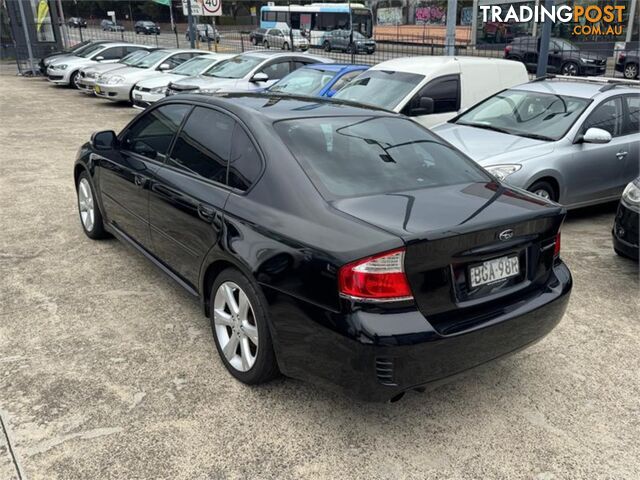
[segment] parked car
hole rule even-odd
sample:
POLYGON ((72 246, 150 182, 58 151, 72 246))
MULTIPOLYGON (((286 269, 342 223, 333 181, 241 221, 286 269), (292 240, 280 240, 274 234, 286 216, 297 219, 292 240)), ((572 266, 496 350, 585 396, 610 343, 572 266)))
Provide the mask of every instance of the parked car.
POLYGON ((262 45, 264 40, 264 36, 265 36, 268 29, 264 28, 258 28, 250 32, 249 37, 250 40, 253 45, 262 45))
POLYGON ((321 64, 313 64, 297 69, 265 90, 267 93, 276 94, 305 95, 323 97, 332 97, 338 90, 346 85, 360 74, 369 68, 369 66, 363 65, 339 64, 321 64))
POLYGON ((172 70, 164 72, 161 72, 154 76, 138 82, 134 87, 133 94, 133 106, 137 108, 145 108, 159 100, 165 97, 168 85, 173 81, 177 81, 183 78, 201 74, 218 63, 226 59, 234 57, 234 54, 227 54, 212 53, 195 57, 183 63, 172 70))
POLYGON ((263 38, 262 45, 267 49, 272 47, 287 50, 291 50, 291 43, 293 42, 294 49, 303 50, 307 50, 309 47, 309 43, 308 39, 302 36, 299 30, 288 30, 273 28, 267 31, 263 38))
POLYGON ((105 19, 101 21, 101 27, 103 31, 117 32, 121 32, 125 30, 123 25, 114 21, 105 19))
POLYGON ((135 45, 127 43, 110 42, 112 43, 104 43, 94 44, 79 54, 67 57, 61 57, 52 61, 47 68, 47 75, 49 82, 60 85, 64 85, 78 87, 77 82, 79 78, 79 72, 81 68, 100 63, 116 63, 126 55, 136 50, 149 48, 143 45, 135 45))
POLYGON ((87 23, 85 19, 81 17, 70 17, 67 22, 67 25, 72 28, 87 28, 87 23))
POLYGON ((638 260, 640 256, 640 230, 639 226, 640 212, 640 176, 627 185, 622 195, 616 214, 612 231, 614 250, 618 255, 638 260))
MULTIPOLYGON (((208 41, 219 43, 221 38, 220 34, 216 28, 209 24, 196 24, 195 28, 197 39, 202 42, 210 42, 208 41)), ((186 40, 190 40, 190 33, 187 28, 185 35, 186 40)))
POLYGON ((560 229, 565 216, 564 208, 499 182, 451 146, 415 123, 397 114, 316 98, 281 97, 275 102, 269 95, 244 93, 221 96, 186 95, 164 99, 143 112, 118 135, 111 131, 98 132, 80 149, 74 169, 81 227, 91 240, 111 234, 136 249, 200 301, 211 321, 213 336, 222 363, 234 378, 249 385, 266 382, 278 374, 338 388, 369 401, 395 399, 406 391, 464 371, 529 346, 552 330, 563 316, 573 286, 570 272, 560 258, 560 229))
POLYGON ((205 54, 204 50, 190 49, 162 49, 152 52, 131 66, 101 75, 96 81, 94 88, 95 95, 112 101, 133 103, 133 89, 135 84, 140 81, 155 76, 160 72, 171 70, 183 63, 197 56, 205 54))
POLYGON ((160 27, 155 23, 151 21, 146 20, 142 20, 136 22, 134 26, 134 30, 136 34, 140 34, 151 35, 151 34, 158 35, 160 34, 160 27))
POLYGON ((348 30, 339 29, 330 31, 324 33, 322 40, 322 46, 325 51, 330 52, 333 50, 340 50, 349 53, 361 53, 372 54, 375 52, 376 46, 375 41, 371 38, 366 37, 358 31, 353 31, 353 41, 351 41, 351 32, 348 30))
POLYGON ((528 77, 526 70, 521 63, 506 60, 472 57, 445 57, 422 56, 399 58, 379 63, 374 66, 336 93, 335 98, 343 99, 371 105, 401 113, 428 127, 447 121, 458 113, 491 95, 499 91, 527 81, 528 77))
POLYGON ((140 60, 151 52, 157 50, 157 48, 144 46, 145 48, 138 49, 128 54, 119 61, 115 63, 103 64, 105 63, 96 64, 81 68, 76 83, 76 85, 81 92, 93 96, 94 94, 94 89, 97 78, 106 73, 137 64, 140 60))
POLYGON ((640 89, 618 83, 556 80, 537 81, 505 90, 489 98, 453 119, 449 123, 435 127, 433 131, 467 154, 501 180, 562 204, 570 209, 619 199, 626 184, 639 175, 640 137, 639 113, 640 109, 640 89))
POLYGON ((70 48, 65 50, 57 51, 52 52, 41 58, 39 62, 39 67, 42 74, 46 76, 46 70, 49 64, 55 59, 60 58, 64 56, 67 57, 79 54, 84 50, 93 44, 98 43, 108 43, 106 42, 98 42, 89 40, 85 40, 87 41, 80 42, 74 45, 70 48))
POLYGON ((638 48, 634 50, 628 50, 619 53, 615 67, 615 71, 622 72, 626 79, 638 79, 639 75, 640 55, 638 48))
POLYGON ((320 56, 293 52, 289 53, 281 52, 259 51, 261 52, 248 52, 231 58, 219 63, 200 75, 179 80, 170 84, 167 91, 167 96, 179 93, 200 93, 207 94, 232 91, 243 91, 260 90, 270 86, 293 71, 303 66, 315 63, 332 63, 332 60, 320 56))
MULTIPOLYGON (((566 39, 552 37, 550 41, 547 67, 548 73, 558 73, 569 76, 591 76, 604 75, 606 72, 607 56, 592 52, 585 51, 566 39)), ((504 58, 519 61, 524 63, 528 71, 535 72, 537 68, 538 58, 538 39, 531 37, 517 37, 509 44, 504 47, 504 58)))

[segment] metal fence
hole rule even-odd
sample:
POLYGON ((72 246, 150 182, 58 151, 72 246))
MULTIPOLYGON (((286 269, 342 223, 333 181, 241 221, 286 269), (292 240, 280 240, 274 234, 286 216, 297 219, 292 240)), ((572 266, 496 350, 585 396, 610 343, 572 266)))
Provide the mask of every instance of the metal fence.
MULTIPOLYGON (((310 52, 328 57, 342 63, 373 65, 383 61, 403 57, 429 55, 442 56, 446 50, 441 38, 418 35, 375 34, 376 44, 375 51, 371 54, 340 51, 335 50, 327 51, 322 48, 310 48, 310 52)), ((596 75, 605 75, 611 77, 622 77, 624 64, 616 71, 616 63, 622 51, 606 45, 593 44, 582 47, 578 52, 570 50, 550 50, 549 73, 556 73, 591 76, 596 75)), ((190 43, 188 37, 186 24, 178 24, 174 32, 167 28, 158 35, 137 34, 130 30, 115 32, 103 30, 98 26, 92 25, 82 29, 63 26, 62 33, 65 44, 71 45, 83 40, 114 40, 156 46, 162 48, 190 48, 190 43)), ((531 73, 535 73, 536 58, 535 49, 527 51, 515 47, 516 43, 503 45, 489 44, 475 45, 457 42, 455 46, 456 55, 493 58, 510 58, 523 61, 531 73)), ((228 28, 220 31, 221 37, 219 41, 196 42, 196 48, 213 52, 228 53, 240 53, 266 49, 262 44, 255 45, 251 40, 249 31, 241 30, 232 30, 228 28)))

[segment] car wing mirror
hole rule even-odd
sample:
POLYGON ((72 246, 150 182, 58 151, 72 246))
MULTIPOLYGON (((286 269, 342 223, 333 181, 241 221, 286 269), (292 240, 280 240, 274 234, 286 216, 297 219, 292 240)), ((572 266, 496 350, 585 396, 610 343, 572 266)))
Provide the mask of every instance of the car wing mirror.
POLYGON ((411 115, 417 116, 418 115, 428 115, 434 113, 434 102, 433 98, 429 97, 422 97, 415 102, 410 111, 411 115))
POLYGON ((600 144, 604 144, 609 143, 612 139, 612 135, 607 131, 603 129, 592 127, 587 130, 581 139, 583 143, 600 144))
POLYGON ((163 63, 159 65, 158 70, 163 71, 170 70, 171 68, 170 64, 168 63, 163 63))
POLYGON ((269 80, 269 78, 267 74, 263 72, 259 72, 254 75, 253 76, 250 81, 256 83, 261 82, 265 82, 269 80))
POLYGON ((99 56, 95 57, 96 62, 97 61, 101 61, 104 60, 104 57, 102 56, 99 56))
POLYGON ((117 136, 113 130, 106 130, 93 133, 90 143, 97 150, 109 150, 114 149, 117 145, 117 136))

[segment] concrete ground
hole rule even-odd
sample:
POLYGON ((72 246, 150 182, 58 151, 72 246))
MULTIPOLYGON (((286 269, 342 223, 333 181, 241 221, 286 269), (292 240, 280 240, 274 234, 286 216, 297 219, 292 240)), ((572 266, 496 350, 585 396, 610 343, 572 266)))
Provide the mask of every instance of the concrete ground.
POLYGON ((83 234, 77 216, 72 167, 76 151, 95 129, 121 129, 135 114, 134 110, 52 86, 43 80, 18 78, 5 70, 0 76, 0 422, 0 479, 262 479, 335 478, 606 479, 637 479, 640 466, 640 307, 637 265, 613 254, 610 233, 615 207, 610 205, 572 213, 563 228, 562 255, 574 274, 575 286, 566 317, 545 340, 516 355, 491 364, 428 394, 410 394, 396 404, 363 404, 287 378, 255 389, 232 380, 218 359, 208 323, 197 303, 141 256, 117 241, 92 242, 83 234))

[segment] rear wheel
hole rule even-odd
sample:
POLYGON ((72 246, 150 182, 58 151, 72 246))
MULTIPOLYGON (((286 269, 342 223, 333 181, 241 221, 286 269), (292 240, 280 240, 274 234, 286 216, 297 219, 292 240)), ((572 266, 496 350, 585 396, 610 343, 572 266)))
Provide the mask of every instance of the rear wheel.
POLYGON ((542 180, 534 183, 528 190, 536 195, 548 200, 558 201, 558 194, 555 190, 554 186, 550 182, 542 180))
POLYGON ((210 300, 211 324, 216 346, 221 359, 228 371, 237 379, 246 384, 257 384, 266 382, 278 375, 278 369, 267 320, 266 301, 256 285, 236 269, 230 268, 220 273, 213 284, 210 300))
POLYGON ((266 40, 264 40, 263 43, 264 48, 269 49, 269 42, 266 40))
POLYGON ((290 50, 289 44, 286 42, 284 42, 282 48, 284 50, 290 50))
POLYGON ((96 240, 108 237, 108 233, 104 230, 103 220, 95 195, 90 178, 87 172, 83 171, 78 178, 77 187, 77 195, 79 214, 84 233, 90 238, 96 240))
POLYGON ((325 41, 323 44, 323 48, 325 52, 331 52, 332 48, 331 49, 331 45, 329 41, 325 41))
POLYGON ((567 62, 561 66, 561 72, 563 75, 570 76, 575 76, 579 75, 579 67, 577 63, 573 62, 567 62))
POLYGON ((630 79, 632 80, 638 78, 639 68, 638 69, 638 64, 634 63, 629 63, 625 65, 624 70, 624 76, 626 79, 630 79))
POLYGON ((251 40, 251 43, 255 46, 259 45, 258 44, 258 41, 254 36, 251 40))

